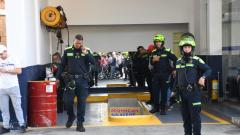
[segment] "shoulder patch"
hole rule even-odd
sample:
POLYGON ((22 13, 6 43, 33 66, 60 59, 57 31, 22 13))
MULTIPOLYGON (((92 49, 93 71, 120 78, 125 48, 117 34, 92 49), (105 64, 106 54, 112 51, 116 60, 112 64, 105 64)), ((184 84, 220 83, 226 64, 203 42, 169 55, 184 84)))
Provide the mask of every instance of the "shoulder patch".
POLYGON ((172 50, 169 48, 164 49, 169 52, 172 50))
POLYGON ((192 58, 198 61, 202 64, 206 64, 205 63, 200 57, 196 56, 195 56, 192 58))
POLYGON ((183 59, 181 58, 180 58, 176 61, 181 61, 183 59))
POLYGON ((65 50, 72 49, 72 46, 65 48, 65 50))

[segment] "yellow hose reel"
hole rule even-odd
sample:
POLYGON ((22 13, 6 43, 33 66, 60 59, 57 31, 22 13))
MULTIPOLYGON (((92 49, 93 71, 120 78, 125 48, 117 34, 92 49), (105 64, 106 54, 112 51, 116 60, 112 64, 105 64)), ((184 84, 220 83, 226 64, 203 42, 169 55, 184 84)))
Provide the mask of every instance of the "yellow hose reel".
POLYGON ((57 8, 55 7, 48 6, 41 10, 41 19, 44 24, 50 27, 57 28, 65 28, 66 23, 63 18, 63 16, 57 8))

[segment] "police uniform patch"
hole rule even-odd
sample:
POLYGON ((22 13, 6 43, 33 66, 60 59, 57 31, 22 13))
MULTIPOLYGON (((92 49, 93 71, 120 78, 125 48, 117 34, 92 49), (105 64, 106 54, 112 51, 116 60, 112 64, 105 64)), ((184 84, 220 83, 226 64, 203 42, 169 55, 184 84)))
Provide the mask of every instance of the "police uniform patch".
POLYGON ((73 53, 67 53, 68 58, 69 57, 73 56, 73 53))

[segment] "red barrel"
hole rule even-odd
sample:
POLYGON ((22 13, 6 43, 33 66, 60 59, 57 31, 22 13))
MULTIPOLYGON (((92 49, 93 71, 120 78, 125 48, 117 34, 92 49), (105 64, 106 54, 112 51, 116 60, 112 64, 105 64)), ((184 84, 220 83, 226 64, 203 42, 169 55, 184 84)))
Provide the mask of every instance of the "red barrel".
POLYGON ((57 114, 57 97, 56 86, 56 82, 42 81, 30 81, 28 85, 29 100, 28 101, 28 126, 33 127, 45 127, 56 126, 57 114))

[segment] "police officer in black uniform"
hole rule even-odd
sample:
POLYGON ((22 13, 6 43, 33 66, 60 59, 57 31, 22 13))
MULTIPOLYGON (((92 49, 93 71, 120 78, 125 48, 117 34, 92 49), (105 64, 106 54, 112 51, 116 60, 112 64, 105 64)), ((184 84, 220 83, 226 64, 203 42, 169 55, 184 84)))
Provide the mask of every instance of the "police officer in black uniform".
POLYGON ((162 115, 166 115, 166 109, 167 97, 167 93, 169 86, 169 85, 168 81, 169 77, 173 71, 173 69, 171 66, 171 61, 175 64, 176 60, 177 62, 177 57, 172 53, 170 49, 166 48, 165 49, 164 42, 165 44, 165 39, 164 35, 160 34, 156 34, 153 39, 156 50, 153 50, 151 58, 151 64, 153 65, 152 76, 152 81, 153 99, 154 105, 152 110, 149 111, 152 113, 154 113, 159 111, 159 95, 161 91, 160 113, 162 115))
POLYGON ((211 74, 211 70, 209 66, 200 58, 194 55, 193 53, 196 45, 194 37, 191 33, 187 33, 183 34, 179 44, 180 49, 183 56, 179 59, 177 60, 176 65, 176 78, 174 86, 178 91, 178 95, 180 96, 181 102, 181 110, 182 116, 184 123, 184 127, 185 135, 197 135, 201 135, 201 120, 200 116, 201 108, 201 96, 200 89, 204 86, 205 82, 205 79, 211 74))
POLYGON ((77 126, 76 130, 80 132, 85 132, 85 129, 83 125, 85 113, 86 104, 86 100, 88 95, 88 83, 90 74, 89 71, 89 63, 94 64, 95 64, 95 61, 90 51, 90 50, 83 46, 83 36, 79 34, 77 36, 76 34, 74 41, 74 45, 65 49, 63 57, 62 57, 60 69, 57 75, 57 78, 59 78, 61 73, 63 72, 65 67, 67 67, 67 72, 71 77, 73 83, 70 84, 75 85, 75 89, 72 85, 71 90, 68 86, 64 94, 64 101, 66 108, 68 116, 68 120, 66 124, 66 128, 70 128, 72 125, 76 117, 73 108, 75 94, 77 97, 77 126))

